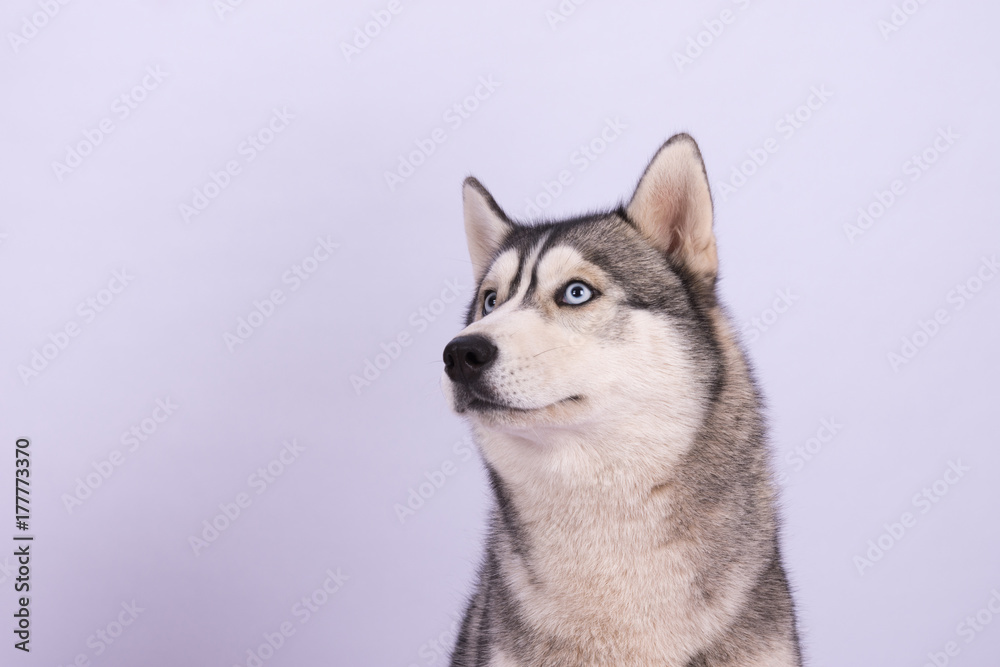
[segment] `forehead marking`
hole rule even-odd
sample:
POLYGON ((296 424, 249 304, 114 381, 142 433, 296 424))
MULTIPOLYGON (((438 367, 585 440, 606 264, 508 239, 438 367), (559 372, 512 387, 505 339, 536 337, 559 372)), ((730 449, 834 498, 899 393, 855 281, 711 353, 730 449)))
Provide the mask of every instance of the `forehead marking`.
MULTIPOLYGON (((550 233, 543 241, 540 252, 544 258, 550 251, 557 246, 560 236, 550 233)), ((531 276, 528 288, 525 295, 525 299, 529 298, 534 295, 537 288, 538 279, 537 270, 541 260, 539 260, 532 268, 531 276)))
POLYGON ((561 274, 567 274, 562 278, 580 277, 576 275, 570 275, 568 271, 570 267, 574 267, 574 272, 588 262, 577 249, 571 246, 561 244, 552 246, 536 263, 533 281, 538 282, 550 283, 561 274))
POLYGON ((517 277, 511 287, 511 292, 506 302, 514 302, 516 298, 523 303, 527 298, 529 294, 530 288, 529 282, 523 279, 524 275, 529 272, 533 275, 541 254, 552 231, 548 231, 530 250, 524 253, 517 277), (516 288, 518 293, 513 293, 516 288))
POLYGON ((518 249, 518 263, 517 268, 513 275, 507 290, 507 295, 513 295, 517 290, 521 280, 521 275, 527 258, 528 250, 524 248, 518 249))
POLYGON ((492 280, 499 283, 507 277, 512 275, 516 276, 520 269, 523 259, 518 257, 518 252, 514 249, 508 249, 499 255, 493 263, 484 280, 492 280))

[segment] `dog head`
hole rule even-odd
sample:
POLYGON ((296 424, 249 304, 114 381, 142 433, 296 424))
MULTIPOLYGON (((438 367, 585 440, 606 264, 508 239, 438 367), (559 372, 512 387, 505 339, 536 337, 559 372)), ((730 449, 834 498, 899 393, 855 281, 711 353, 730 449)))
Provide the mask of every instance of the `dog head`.
POLYGON ((700 417, 701 407, 719 380, 719 352, 714 333, 717 262, 709 187, 698 147, 688 135, 676 135, 663 145, 650 162, 628 204, 603 213, 527 226, 508 217, 478 180, 467 178, 463 191, 465 226, 477 287, 467 315, 466 328, 445 347, 443 388, 454 411, 469 417, 479 432, 519 435, 530 440, 558 437, 559 433, 611 433, 620 421, 630 419, 630 431, 674 429, 681 438, 700 417))

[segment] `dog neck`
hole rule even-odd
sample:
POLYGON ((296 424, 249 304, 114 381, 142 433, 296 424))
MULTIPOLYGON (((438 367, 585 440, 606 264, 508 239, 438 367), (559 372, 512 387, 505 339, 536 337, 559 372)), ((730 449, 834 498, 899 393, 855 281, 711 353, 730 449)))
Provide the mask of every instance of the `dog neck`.
MULTIPOLYGON (((690 502, 679 464, 692 447, 694 434, 685 442, 632 433, 629 439, 610 440, 619 433, 597 431, 586 434, 553 433, 542 440, 521 440, 509 434, 494 434, 481 444, 492 455, 489 468, 497 500, 491 542, 523 621, 536 631, 572 645, 583 636, 627 649, 620 665, 649 656, 669 655, 707 629, 720 626, 722 619, 698 599, 700 528, 689 510, 690 502), (676 644, 665 645, 660 626, 670 625, 676 644), (609 459, 608 450, 632 455, 609 459), (500 446, 517 456, 496 456, 500 446)), ((740 586, 732 586, 722 595, 734 605, 746 593, 740 586)))

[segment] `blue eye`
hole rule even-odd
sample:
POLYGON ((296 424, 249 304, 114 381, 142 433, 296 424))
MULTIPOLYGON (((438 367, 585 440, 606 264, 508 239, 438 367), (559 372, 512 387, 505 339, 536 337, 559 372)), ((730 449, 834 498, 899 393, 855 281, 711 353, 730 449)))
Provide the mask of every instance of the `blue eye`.
POLYGON ((487 291, 484 301, 483 310, 484 315, 488 314, 494 310, 496 306, 497 293, 494 291, 487 291))
POLYGON ((562 299, 563 303, 571 305, 580 305, 590 300, 593 296, 592 290, 584 283, 577 281, 569 284, 565 289, 562 299))

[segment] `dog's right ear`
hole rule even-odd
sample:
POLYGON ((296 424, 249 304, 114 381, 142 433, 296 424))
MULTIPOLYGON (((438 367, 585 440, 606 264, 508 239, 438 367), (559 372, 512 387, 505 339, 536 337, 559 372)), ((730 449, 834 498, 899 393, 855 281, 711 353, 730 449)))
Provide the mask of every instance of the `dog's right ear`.
POLYGON ((464 219, 469 252, 477 282, 484 276, 502 242, 514 226, 483 185, 473 177, 468 177, 463 184, 463 197, 464 219))

